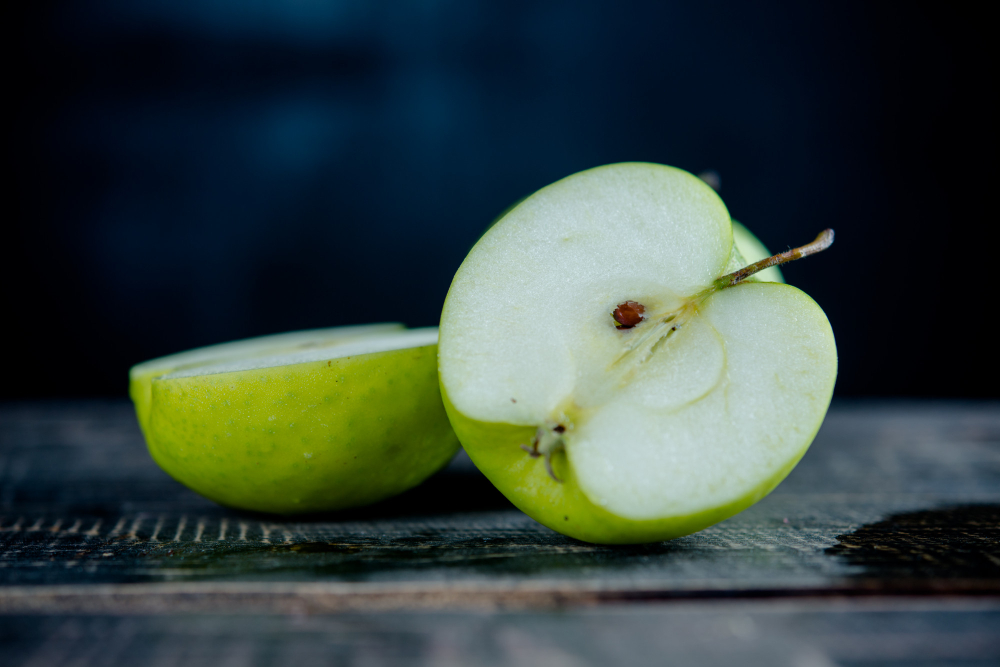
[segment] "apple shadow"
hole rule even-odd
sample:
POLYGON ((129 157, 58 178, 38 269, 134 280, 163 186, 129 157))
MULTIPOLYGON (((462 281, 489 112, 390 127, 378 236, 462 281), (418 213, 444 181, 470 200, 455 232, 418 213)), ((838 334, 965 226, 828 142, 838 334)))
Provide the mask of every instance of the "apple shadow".
POLYGON ((401 519, 420 516, 436 516, 469 513, 517 510, 473 464, 464 451, 460 450, 449 464, 419 485, 394 497, 363 507, 332 512, 309 513, 290 515, 277 515, 233 509, 229 510, 239 515, 270 522, 323 523, 401 519))

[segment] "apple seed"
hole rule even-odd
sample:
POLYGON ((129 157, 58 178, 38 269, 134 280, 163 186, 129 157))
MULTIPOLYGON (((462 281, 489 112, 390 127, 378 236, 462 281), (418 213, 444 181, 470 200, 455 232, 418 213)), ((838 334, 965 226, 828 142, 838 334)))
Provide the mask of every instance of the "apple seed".
POLYGON ((641 304, 634 301, 629 300, 618 305, 612 314, 613 318, 616 322, 615 326, 620 329, 630 329, 642 322, 644 318, 645 307, 641 304))

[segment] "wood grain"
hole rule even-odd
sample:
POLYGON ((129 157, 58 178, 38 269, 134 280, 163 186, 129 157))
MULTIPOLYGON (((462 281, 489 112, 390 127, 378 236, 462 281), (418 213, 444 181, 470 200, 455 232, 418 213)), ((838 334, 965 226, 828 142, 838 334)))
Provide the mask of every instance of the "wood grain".
MULTIPOLYGON (((717 641, 718 665, 739 644, 748 650, 746 664, 870 664, 829 637, 860 642, 887 660, 890 653, 856 620, 868 613, 875 627, 904 627, 909 640, 894 649, 900 665, 924 656, 920 626, 955 627, 936 649, 944 656, 1000 660, 1000 648, 986 628, 1000 619, 1000 408, 996 403, 835 403, 809 454, 772 496, 734 518, 693 535, 658 544, 619 548, 587 544, 555 534, 516 511, 462 456, 425 485, 398 498, 360 511, 287 520, 227 510, 195 495, 163 474, 148 457, 128 405, 117 403, 20 404, 0 407, 0 607, 11 650, 22 651, 26 665, 45 656, 46 647, 91 646, 66 634, 101 627, 130 643, 196 633, 186 664, 206 664, 219 646, 250 652, 257 664, 274 664, 297 632, 277 618, 335 614, 343 620, 319 622, 303 644, 359 623, 369 626, 346 650, 364 653, 364 644, 380 633, 413 631, 413 653, 437 665, 429 645, 452 646, 463 665, 479 656, 485 664, 525 664, 519 657, 557 656, 565 664, 600 664, 599 628, 615 628, 642 653, 668 639, 682 652, 709 651, 711 632, 691 634, 688 613, 712 626, 738 628, 717 641), (452 635, 493 623, 507 629, 462 645, 452 635), (199 613, 214 631, 195 632, 183 617, 199 613), (796 646, 776 662, 767 637, 796 646), (557 619, 576 619, 572 640, 549 640, 567 631, 557 619), (792 642, 790 629, 805 624, 808 636, 792 642)), ((383 664, 408 664, 389 655, 383 664)))

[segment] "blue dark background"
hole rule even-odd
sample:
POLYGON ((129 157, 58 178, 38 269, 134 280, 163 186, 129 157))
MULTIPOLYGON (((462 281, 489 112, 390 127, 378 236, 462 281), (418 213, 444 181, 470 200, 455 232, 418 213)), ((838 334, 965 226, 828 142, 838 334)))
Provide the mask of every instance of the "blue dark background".
POLYGON ((997 396, 995 335, 986 323, 998 300, 985 287, 994 281, 995 108, 992 22, 959 3, 785 2, 361 2, 194 0, 35 2, 9 9, 7 159, 13 183, 5 214, 2 303, 7 355, 1 397, 123 395, 131 363, 198 345, 291 329, 391 320, 415 326, 435 324, 452 275, 485 226, 512 201, 575 171, 615 161, 644 160, 719 172, 728 209, 775 250, 807 242, 828 225, 839 233, 833 250, 787 268, 786 277, 815 297, 831 318, 841 355, 839 395, 997 396))

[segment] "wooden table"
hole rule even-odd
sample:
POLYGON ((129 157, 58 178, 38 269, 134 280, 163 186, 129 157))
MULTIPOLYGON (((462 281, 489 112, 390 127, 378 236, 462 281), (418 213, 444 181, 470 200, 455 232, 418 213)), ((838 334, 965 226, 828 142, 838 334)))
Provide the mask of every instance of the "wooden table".
POLYGON ((669 664, 825 667, 832 665, 1000 665, 1000 405, 994 403, 836 402, 808 455, 784 483, 759 505, 710 529, 669 542, 635 547, 596 546, 565 538, 533 522, 508 504, 463 456, 420 488, 378 506, 343 514, 287 520, 226 510, 192 493, 163 474, 149 458, 127 403, 77 403, 0 405, 0 665, 282 665, 295 664, 562 665, 669 664))

